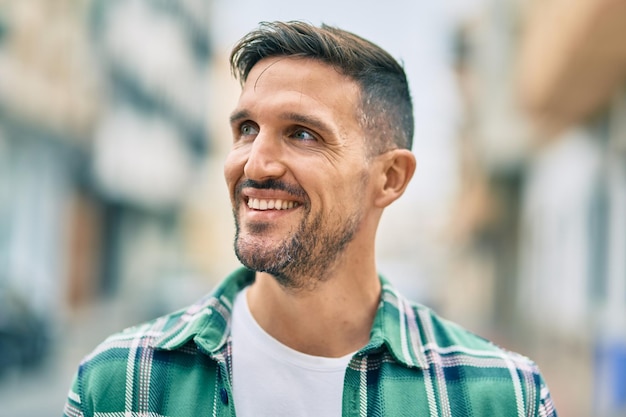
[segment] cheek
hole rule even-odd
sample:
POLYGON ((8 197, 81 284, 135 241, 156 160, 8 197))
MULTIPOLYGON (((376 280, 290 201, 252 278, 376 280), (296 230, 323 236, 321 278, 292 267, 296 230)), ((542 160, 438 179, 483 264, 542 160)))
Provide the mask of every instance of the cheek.
POLYGON ((243 174, 243 168, 245 164, 245 159, 240 153, 233 150, 227 156, 224 163, 224 177, 232 198, 234 191, 235 186, 243 174))
POLYGON ((234 205, 235 197, 235 188, 237 184, 243 175, 243 168, 245 164, 245 158, 242 158, 241 154, 235 151, 231 151, 226 158, 224 162, 224 178, 226 181, 226 186, 228 187, 228 191, 230 195, 231 201, 234 205))
POLYGON ((366 205, 371 193, 371 188, 369 178, 368 171, 364 169, 359 170, 357 167, 351 175, 349 182, 350 185, 343 190, 346 200, 350 200, 351 204, 361 206, 366 205))
POLYGON ((338 174, 331 176, 316 179, 321 188, 320 192, 323 203, 327 210, 334 212, 342 212, 352 211, 355 206, 362 206, 366 198, 367 189, 364 185, 364 178, 356 173, 344 175, 338 174))

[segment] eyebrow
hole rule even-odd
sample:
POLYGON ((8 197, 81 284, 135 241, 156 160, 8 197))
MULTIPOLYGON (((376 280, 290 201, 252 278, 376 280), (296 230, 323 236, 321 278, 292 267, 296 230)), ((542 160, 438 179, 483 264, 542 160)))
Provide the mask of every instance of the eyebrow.
MULTIPOLYGON (((293 112, 287 112, 279 116, 280 119, 310 126, 317 130, 328 133, 332 132, 332 129, 324 122, 316 117, 293 112)), ((243 109, 238 111, 234 111, 229 118, 231 125, 241 120, 251 118, 251 113, 247 110, 243 109)))
POLYGON ((281 119, 298 123, 310 126, 319 131, 327 133, 331 133, 332 129, 325 123, 321 120, 313 116, 305 115, 299 113, 290 112, 280 115, 281 119))
POLYGON ((244 119, 250 118, 250 113, 246 110, 240 110, 232 113, 229 119, 231 124, 233 124, 238 121, 244 119))
MULTIPOLYGON (((280 120, 289 121, 309 126, 316 130, 320 131, 322 133, 331 133, 334 131, 327 124, 317 117, 294 112, 287 112, 279 115, 280 120)), ((235 124, 242 120, 252 118, 251 113, 245 109, 240 110, 235 110, 231 115, 229 119, 231 124, 235 124)))

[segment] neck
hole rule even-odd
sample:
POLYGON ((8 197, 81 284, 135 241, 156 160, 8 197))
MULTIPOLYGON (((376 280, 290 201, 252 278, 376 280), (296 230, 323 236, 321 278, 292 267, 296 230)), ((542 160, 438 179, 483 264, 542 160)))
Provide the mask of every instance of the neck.
POLYGON ((367 344, 379 301, 381 289, 374 262, 360 262, 350 268, 339 268, 328 278, 309 289, 295 290, 282 287, 271 275, 257 272, 255 281, 248 291, 248 301, 252 315, 262 328, 280 342, 300 352, 316 356, 339 357, 355 351, 367 344))

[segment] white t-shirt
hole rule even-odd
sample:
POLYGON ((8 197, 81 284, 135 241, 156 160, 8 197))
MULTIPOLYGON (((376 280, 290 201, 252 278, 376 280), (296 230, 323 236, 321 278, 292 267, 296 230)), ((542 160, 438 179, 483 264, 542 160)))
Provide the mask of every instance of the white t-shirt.
POLYGON ((304 354, 284 345, 265 332, 257 323, 250 312, 244 290, 235 299, 232 317, 232 344, 233 394, 236 413, 238 417, 323 416, 341 416, 343 385, 346 368, 353 354, 338 358, 328 358, 304 354))

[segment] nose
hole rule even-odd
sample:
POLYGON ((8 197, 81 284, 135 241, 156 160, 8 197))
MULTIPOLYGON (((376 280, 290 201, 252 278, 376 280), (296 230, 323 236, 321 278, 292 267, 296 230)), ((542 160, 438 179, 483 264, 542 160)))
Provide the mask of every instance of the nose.
POLYGON ((272 178, 279 178, 285 173, 285 167, 282 161, 283 153, 283 142, 278 138, 268 134, 259 133, 252 143, 248 157, 244 167, 244 173, 246 177, 253 180, 260 181, 272 178))

